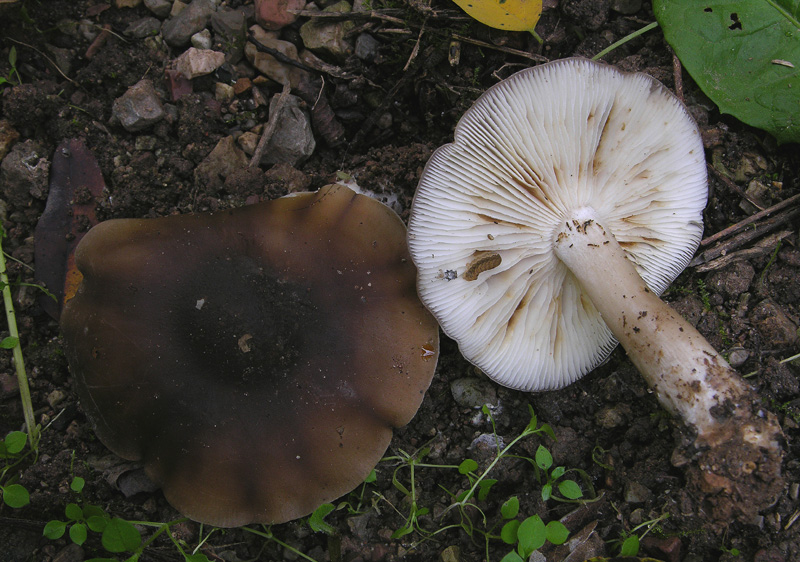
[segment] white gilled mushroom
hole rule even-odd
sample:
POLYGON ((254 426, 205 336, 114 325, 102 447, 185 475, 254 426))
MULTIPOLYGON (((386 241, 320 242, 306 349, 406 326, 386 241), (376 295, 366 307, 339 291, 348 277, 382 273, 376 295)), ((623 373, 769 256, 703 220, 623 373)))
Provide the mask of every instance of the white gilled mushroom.
MULTIPOLYGON (((697 433, 696 446, 705 451, 696 485, 742 499, 752 493, 768 503, 780 489, 780 429, 775 417, 760 408, 754 392, 696 330, 657 297, 687 265, 702 236, 702 213, 707 197, 706 163, 697 127, 679 100, 649 75, 624 73, 605 65, 574 57, 521 71, 488 90, 461 119, 455 131, 455 142, 438 148, 425 168, 415 197, 409 223, 409 246, 417 268, 419 296, 468 359, 502 385, 529 391, 555 389, 571 383, 601 363, 620 341, 665 408, 678 415, 697 433), (722 441, 737 460, 707 460, 722 441), (744 492, 739 476, 757 480, 760 489, 744 492)), ((732 508, 749 515, 756 506, 750 503, 732 508)), ((715 514, 726 518, 721 505, 715 514)))

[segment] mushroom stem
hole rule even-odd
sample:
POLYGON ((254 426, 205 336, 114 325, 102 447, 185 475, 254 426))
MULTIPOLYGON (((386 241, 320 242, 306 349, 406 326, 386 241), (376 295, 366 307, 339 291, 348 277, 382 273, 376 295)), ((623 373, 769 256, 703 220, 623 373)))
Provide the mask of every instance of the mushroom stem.
POLYGON ((649 290, 613 234, 599 223, 593 210, 585 208, 577 210, 554 235, 554 252, 577 279, 608 327, 624 348, 631 360, 655 392, 661 404, 697 432, 696 445, 712 447, 731 440, 735 434, 749 446, 780 452, 778 441, 781 431, 774 416, 761 409, 755 392, 728 364, 696 329, 649 290))

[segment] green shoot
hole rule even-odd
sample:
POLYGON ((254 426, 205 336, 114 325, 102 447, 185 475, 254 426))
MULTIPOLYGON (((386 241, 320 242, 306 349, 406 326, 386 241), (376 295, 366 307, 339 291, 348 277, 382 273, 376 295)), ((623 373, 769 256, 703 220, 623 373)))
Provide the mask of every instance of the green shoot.
POLYGON ((7 76, 6 77, 0 76, 0 85, 7 84, 16 84, 18 85, 22 83, 21 77, 16 66, 17 60, 17 52, 15 46, 12 46, 9 51, 8 61, 11 68, 7 76), (13 79, 16 74, 16 81, 13 79))
POLYGON ((20 344, 15 312, 7 273, 5 256, 2 250, 2 239, 6 237, 5 230, 0 227, 0 285, 2 289, 3 298, 9 331, 9 336, 0 342, 0 347, 12 350, 25 422, 28 434, 28 441, 32 451, 37 449, 39 438, 39 428, 35 421, 27 374, 25 368, 21 345, 20 344))
POLYGON ((596 61, 608 54, 617 48, 647 32, 658 27, 658 22, 653 22, 615 42, 592 57, 592 60, 596 61))

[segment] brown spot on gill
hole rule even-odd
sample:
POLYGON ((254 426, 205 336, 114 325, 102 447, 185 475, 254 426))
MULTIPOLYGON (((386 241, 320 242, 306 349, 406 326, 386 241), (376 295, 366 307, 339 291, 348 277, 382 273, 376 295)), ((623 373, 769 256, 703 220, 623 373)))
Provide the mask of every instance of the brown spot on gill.
POLYGON ((479 274, 485 271, 493 269, 497 267, 501 264, 502 260, 501 256, 496 253, 482 253, 471 261, 463 275, 462 278, 467 281, 472 281, 476 280, 479 274))
POLYGON ((499 225, 507 225, 522 229, 526 228, 526 225, 521 224, 490 216, 485 214, 479 213, 477 216, 482 220, 488 223, 499 225))

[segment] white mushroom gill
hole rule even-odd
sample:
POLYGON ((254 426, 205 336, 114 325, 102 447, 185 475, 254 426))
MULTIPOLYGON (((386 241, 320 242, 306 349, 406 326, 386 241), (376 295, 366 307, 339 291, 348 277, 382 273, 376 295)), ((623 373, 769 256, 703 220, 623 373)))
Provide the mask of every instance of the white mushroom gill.
POLYGON ((617 343, 583 290, 554 255, 550 234, 570 217, 571 210, 590 205, 613 231, 651 290, 660 294, 687 264, 702 235, 701 213, 706 201, 706 177, 704 157, 695 126, 680 103, 653 79, 643 75, 625 75, 609 67, 580 59, 572 59, 520 72, 487 91, 464 116, 455 131, 455 142, 439 149, 428 163, 418 189, 409 226, 409 244, 419 271, 419 294, 449 336, 458 341, 463 355, 504 385, 531 391, 564 387, 602 362, 617 343), (477 256, 498 254, 500 263, 479 273, 473 281, 467 273, 477 256))

